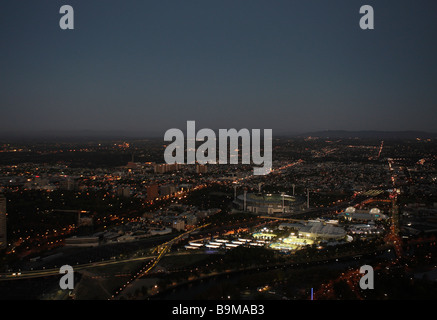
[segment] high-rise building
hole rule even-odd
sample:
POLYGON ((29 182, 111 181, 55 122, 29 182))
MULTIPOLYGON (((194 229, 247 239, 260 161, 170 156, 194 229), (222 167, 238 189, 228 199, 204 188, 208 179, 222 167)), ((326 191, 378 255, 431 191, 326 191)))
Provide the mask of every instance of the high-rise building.
POLYGON ((173 222, 173 228, 177 231, 181 231, 185 230, 185 221, 183 220, 177 220, 173 222))
POLYGON ((170 195, 176 192, 177 190, 176 186, 171 184, 160 185, 160 195, 163 196, 170 195))
POLYGON ((205 165, 201 165, 197 164, 196 167, 196 173, 206 174, 208 170, 207 171, 207 166, 205 165))
POLYGON ((131 189, 128 187, 122 187, 117 190, 117 194, 118 196, 127 198, 131 196, 131 189))
POLYGON ((157 173, 162 174, 167 172, 176 171, 180 170, 182 168, 182 164, 178 164, 176 163, 172 164, 168 164, 164 163, 166 164, 155 164, 154 167, 154 172, 157 173))
POLYGON ((7 236, 6 217, 6 199, 4 195, 0 194, 0 249, 5 249, 7 246, 7 236))
POLYGON ((77 181, 73 178, 68 177, 68 178, 60 182, 60 189, 63 190, 76 190, 78 186, 77 181))
POLYGON ((153 184, 153 185, 148 186, 146 190, 147 194, 147 201, 155 200, 155 199, 159 197, 159 188, 157 184, 153 184))

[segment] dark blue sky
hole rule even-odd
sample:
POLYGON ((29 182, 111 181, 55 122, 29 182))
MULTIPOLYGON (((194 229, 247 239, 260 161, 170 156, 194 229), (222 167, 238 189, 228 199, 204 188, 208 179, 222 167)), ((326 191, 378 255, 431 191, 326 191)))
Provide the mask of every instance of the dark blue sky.
POLYGON ((107 0, 103 1, 3 0, 0 4, 0 109, 0 131, 35 132, 43 130, 78 130, 164 132, 171 127, 184 128, 187 120, 195 120, 198 128, 250 128, 273 129, 274 133, 326 130, 411 130, 436 131, 437 107, 437 0, 412 1, 320 0, 279 1, 237 0, 174 0, 107 0), (75 30, 62 31, 59 27, 59 8, 64 4, 70 4, 75 10, 75 30), (367 3, 375 9, 375 30, 362 31, 359 27, 359 8, 367 3))

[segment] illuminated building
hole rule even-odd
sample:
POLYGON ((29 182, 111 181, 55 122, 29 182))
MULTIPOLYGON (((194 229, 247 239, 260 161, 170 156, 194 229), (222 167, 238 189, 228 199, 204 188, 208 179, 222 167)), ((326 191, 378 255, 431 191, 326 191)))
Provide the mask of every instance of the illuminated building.
POLYGON ((168 164, 164 163, 166 164, 155 164, 154 167, 154 172, 160 174, 167 173, 165 172, 177 171, 181 169, 182 168, 182 164, 178 164, 176 163, 172 164, 168 164))
POLYGON ((4 195, 0 195, 0 249, 5 249, 7 246, 7 230, 6 221, 7 217, 6 210, 6 199, 4 195))
POLYGON ((207 166, 205 165, 201 165, 197 164, 196 167, 196 173, 204 174, 207 173, 208 169, 207 171, 207 166))
POLYGON ((275 242, 270 244, 270 248, 284 251, 296 250, 308 245, 312 245, 324 241, 341 241, 346 239, 347 234, 345 230, 332 224, 321 222, 323 221, 309 221, 305 223, 296 223, 291 226, 297 231, 291 232, 288 237, 279 239, 275 242))
POLYGON ((339 217, 342 217, 350 221, 366 221, 385 220, 388 218, 385 214, 381 213, 381 210, 377 208, 373 208, 370 210, 357 210, 357 209, 353 207, 349 207, 339 214, 339 217))
POLYGON ((298 228, 299 232, 299 237, 302 238, 324 240, 329 240, 329 241, 345 239, 346 235, 346 231, 343 228, 335 226, 331 224, 324 223, 320 221, 310 221, 303 226, 298 228))
POLYGON ((176 220, 178 221, 174 221, 172 227, 177 231, 181 231, 185 230, 185 221, 183 220, 176 220))
POLYGON ((159 197, 159 188, 157 184, 154 184, 147 187, 147 201, 155 200, 155 199, 159 197))
POLYGON ((175 185, 169 184, 164 184, 166 185, 161 185, 159 188, 160 196, 164 196, 169 195, 176 193, 177 190, 175 185))

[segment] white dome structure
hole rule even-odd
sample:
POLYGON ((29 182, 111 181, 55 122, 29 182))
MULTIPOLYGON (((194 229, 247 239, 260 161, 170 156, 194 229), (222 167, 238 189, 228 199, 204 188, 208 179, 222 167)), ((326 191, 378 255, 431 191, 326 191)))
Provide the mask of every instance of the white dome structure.
POLYGON ((356 210, 356 208, 351 206, 351 207, 346 208, 345 211, 345 212, 350 213, 354 213, 356 210))
POLYGON ((388 217, 384 214, 382 212, 379 208, 373 208, 370 210, 356 210, 356 208, 352 207, 348 207, 339 215, 343 217, 344 217, 348 220, 360 220, 365 221, 382 220, 386 220, 388 217))

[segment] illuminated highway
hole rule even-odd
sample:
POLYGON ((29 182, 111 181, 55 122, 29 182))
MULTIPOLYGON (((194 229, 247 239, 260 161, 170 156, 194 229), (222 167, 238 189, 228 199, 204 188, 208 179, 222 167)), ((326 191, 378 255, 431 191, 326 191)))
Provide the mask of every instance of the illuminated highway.
POLYGON ((109 300, 115 299, 122 294, 124 290, 130 286, 132 286, 134 281, 149 273, 153 268, 155 268, 161 259, 166 253, 170 251, 172 245, 187 236, 191 233, 199 230, 209 225, 209 223, 204 225, 200 226, 181 234, 174 238, 162 244, 155 247, 152 251, 152 253, 158 253, 158 256, 151 261, 129 280, 127 282, 125 285, 121 286, 109 300))
MULTIPOLYGON (((154 254, 158 253, 158 256, 154 255, 148 256, 137 257, 120 260, 111 260, 95 262, 77 265, 73 266, 74 270, 80 270, 89 268, 106 266, 123 263, 148 260, 154 259, 155 263, 148 269, 143 274, 147 273, 154 268, 161 258, 170 248, 174 243, 178 241, 185 236, 193 232, 205 227, 210 224, 206 224, 186 232, 166 242, 155 247, 152 251, 153 255, 154 254)), ((27 271, 16 272, 0 273, 0 281, 26 279, 43 277, 59 275, 59 268, 49 268, 51 269, 46 269, 27 271)))
MULTIPOLYGON (((0 273, 0 281, 9 280, 13 280, 34 278, 50 276, 59 275, 59 268, 53 268, 47 269, 28 271, 3 273, 0 273)), ((143 257, 139 257, 120 260, 112 260, 96 262, 89 263, 72 266, 75 271, 94 267, 98 267, 112 265, 116 264, 129 262, 147 260, 152 259, 156 256, 147 256, 143 257)))

